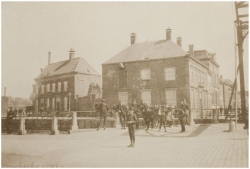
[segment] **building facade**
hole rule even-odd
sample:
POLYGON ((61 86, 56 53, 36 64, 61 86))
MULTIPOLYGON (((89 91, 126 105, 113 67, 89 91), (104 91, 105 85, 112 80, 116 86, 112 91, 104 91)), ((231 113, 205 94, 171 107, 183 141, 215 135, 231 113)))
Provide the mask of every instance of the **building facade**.
POLYGON ((79 98, 88 96, 89 89, 91 85, 95 84, 101 86, 101 77, 98 72, 95 71, 82 57, 74 58, 75 52, 72 48, 69 52, 69 59, 60 62, 54 63, 50 63, 51 56, 49 51, 48 61, 48 65, 44 68, 46 69, 41 69, 41 73, 35 80, 35 85, 33 85, 33 89, 34 95, 33 103, 36 111, 40 110, 42 108, 46 110, 52 110, 50 111, 58 110, 62 111, 75 110, 79 110, 78 103, 79 98))
POLYGON ((141 103, 141 101, 149 105, 164 104, 168 103, 172 107, 179 107, 181 100, 185 99, 186 103, 191 106, 192 109, 199 109, 212 108, 213 104, 213 99, 215 91, 219 97, 219 83, 218 78, 219 70, 219 66, 211 54, 204 50, 201 52, 193 50, 193 45, 189 45, 189 52, 185 51, 181 46, 181 38, 177 37, 177 44, 171 40, 171 29, 167 29, 166 34, 166 39, 152 42, 148 42, 136 43, 136 33, 131 33, 131 46, 130 46, 102 64, 102 80, 103 97, 109 105, 116 103, 120 100, 123 104, 128 105, 132 104, 132 102, 141 103))

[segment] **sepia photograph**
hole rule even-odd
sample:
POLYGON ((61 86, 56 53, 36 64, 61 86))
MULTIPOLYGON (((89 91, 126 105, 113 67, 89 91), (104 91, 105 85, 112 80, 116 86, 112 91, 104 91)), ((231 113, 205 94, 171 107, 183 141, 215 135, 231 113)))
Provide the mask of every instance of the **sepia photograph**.
POLYGON ((247 1, 140 1, 1 1, 1 164, 1 168, 249 168, 249 57, 248 21, 249 5, 247 1))

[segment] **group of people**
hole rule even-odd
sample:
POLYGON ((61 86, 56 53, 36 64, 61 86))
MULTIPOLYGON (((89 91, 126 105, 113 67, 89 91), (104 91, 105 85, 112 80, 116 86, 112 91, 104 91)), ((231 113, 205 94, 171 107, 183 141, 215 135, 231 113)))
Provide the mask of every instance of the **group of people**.
MULTIPOLYGON (((125 129, 127 125, 131 143, 128 147, 134 147, 135 141, 135 129, 139 129, 139 117, 142 116, 144 120, 145 124, 145 128, 147 131, 151 125, 152 130, 154 126, 154 121, 156 121, 156 127, 160 126, 158 132, 160 132, 162 125, 164 128, 165 132, 167 132, 166 129, 167 120, 170 128, 174 122, 173 110, 172 109, 168 104, 163 105, 147 106, 147 104, 142 102, 139 104, 132 104, 130 107, 123 104, 119 101, 118 105, 113 104, 115 105, 112 106, 111 110, 118 112, 122 130, 123 129, 125 129)), ((176 106, 175 109, 175 113, 177 113, 181 126, 181 131, 179 132, 185 132, 185 125, 186 125, 189 108, 185 102, 186 101, 182 100, 180 105, 180 109, 176 109, 176 106)), ((98 124, 97 130, 101 129, 100 128, 101 122, 103 118, 103 127, 105 130, 105 126, 107 115, 108 115, 109 107, 105 102, 105 100, 102 100, 102 103, 98 106, 97 107, 97 111, 101 112, 100 113, 100 120, 98 124)))

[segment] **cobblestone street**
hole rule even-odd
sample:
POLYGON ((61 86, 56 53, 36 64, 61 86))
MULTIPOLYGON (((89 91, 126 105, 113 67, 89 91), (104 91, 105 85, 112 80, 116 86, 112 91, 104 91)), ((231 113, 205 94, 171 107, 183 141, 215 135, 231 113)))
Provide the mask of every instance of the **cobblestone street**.
POLYGON ((136 143, 135 148, 128 148, 129 143, 129 138, 127 130, 115 129, 109 129, 97 131, 95 130, 88 130, 76 133, 70 135, 62 134, 54 136, 50 135, 43 135, 33 134, 20 136, 16 135, 2 135, 2 167, 16 167, 20 166, 41 167, 180 167, 184 168, 189 167, 248 167, 248 134, 246 130, 243 130, 243 124, 238 124, 236 132, 228 132, 228 123, 221 124, 195 124, 191 126, 186 126, 186 133, 179 133, 180 127, 173 126, 172 128, 168 128, 166 133, 163 128, 160 133, 157 128, 147 131, 141 129, 136 131, 136 143))

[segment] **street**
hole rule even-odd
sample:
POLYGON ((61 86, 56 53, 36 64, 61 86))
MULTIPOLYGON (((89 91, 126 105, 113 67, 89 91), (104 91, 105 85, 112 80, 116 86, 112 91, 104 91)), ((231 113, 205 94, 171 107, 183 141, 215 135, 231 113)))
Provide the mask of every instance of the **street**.
POLYGON ((186 133, 179 133, 180 127, 172 126, 172 128, 167 127, 167 133, 162 129, 159 133, 157 128, 147 131, 141 129, 136 131, 136 139, 135 148, 127 148, 130 142, 127 130, 115 129, 97 130, 87 130, 82 132, 78 132, 70 135, 66 134, 54 135, 40 135, 36 134, 24 135, 2 135, 2 167, 180 167, 184 168, 191 167, 248 167, 248 135, 246 130, 243 130, 243 124, 238 124, 238 130, 234 132, 228 132, 228 124, 224 123, 218 124, 195 124, 191 126, 186 126, 186 133))

